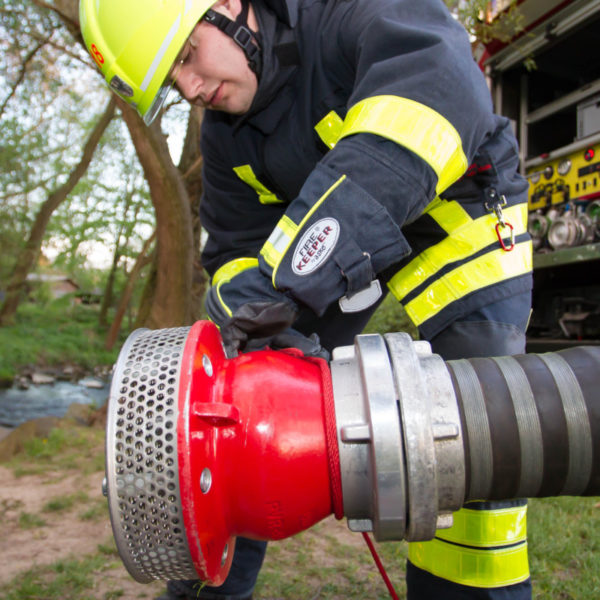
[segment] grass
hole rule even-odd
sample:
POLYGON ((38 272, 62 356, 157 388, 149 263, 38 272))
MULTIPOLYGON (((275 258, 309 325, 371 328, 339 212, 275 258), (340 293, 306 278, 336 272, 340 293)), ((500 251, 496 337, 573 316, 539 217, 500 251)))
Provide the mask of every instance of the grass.
POLYGON ((24 452, 14 457, 5 464, 18 477, 43 474, 49 471, 76 471, 84 475, 104 470, 104 430, 97 428, 73 427, 66 429, 56 428, 51 431, 47 438, 35 438, 26 442, 24 452))
POLYGON ((406 332, 408 332, 414 339, 418 339, 418 333, 416 328, 405 313, 404 309, 390 293, 385 299, 373 315, 365 328, 364 333, 406 332))
MULTIPOLYGON (((95 578, 101 573, 114 565, 114 555, 107 555, 100 550, 96 553, 81 559, 74 559, 60 560, 48 566, 33 568, 21 574, 6 586, 0 589, 0 599, 5 600, 90 600, 94 598, 92 592, 95 578)), ((115 599, 120 596, 110 596, 115 599)))
POLYGON ((78 514, 79 519, 86 521, 98 521, 109 517, 107 502, 103 499, 92 503, 90 505, 89 501, 86 509, 82 511, 78 514))
POLYGON ((19 517, 18 524, 21 529, 36 529, 40 527, 43 527, 46 523, 39 515, 31 514, 32 513, 20 512, 19 517))
POLYGON ((64 495, 53 498, 44 504, 42 510, 45 512, 51 512, 58 513, 70 510, 75 504, 81 504, 86 503, 89 499, 88 495, 84 492, 76 492, 76 493, 64 495))
POLYGON ((69 297, 42 304, 24 303, 19 307, 14 324, 0 327, 0 379, 8 384, 23 366, 33 364, 40 366, 56 365, 70 363, 89 369, 99 365, 110 365, 114 363, 121 343, 116 343, 114 351, 104 350, 104 339, 106 331, 98 325, 98 307, 80 304, 72 304, 69 297))

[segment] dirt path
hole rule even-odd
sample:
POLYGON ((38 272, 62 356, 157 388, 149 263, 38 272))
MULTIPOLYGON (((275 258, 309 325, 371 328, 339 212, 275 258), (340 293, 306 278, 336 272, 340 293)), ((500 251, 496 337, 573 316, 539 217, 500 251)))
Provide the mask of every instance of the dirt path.
MULTIPOLYGON (((80 558, 97 552, 99 544, 110 545, 112 534, 108 519, 82 519, 85 509, 104 501, 101 491, 102 472, 84 476, 78 474, 66 476, 62 473, 50 473, 17 477, 7 468, 0 466, 0 514, 2 521, 0 532, 0 585, 8 583, 18 574, 33 568, 54 563, 61 559, 80 558), (67 495, 87 496, 88 500, 76 502, 70 510, 47 511, 43 509, 52 499, 59 500, 67 495), (22 528, 23 514, 38 516, 45 523, 31 528, 22 528)), ((152 598, 163 590, 163 584, 159 583, 143 586, 133 580, 118 561, 110 555, 106 560, 116 566, 98 574, 95 587, 91 594, 99 600, 106 598, 111 591, 122 590, 121 598, 152 598)))
MULTIPOLYGON (((85 600, 132 600, 141 598, 154 599, 164 591, 164 583, 139 584, 128 574, 115 552, 106 502, 101 489, 103 474, 101 463, 96 460, 103 455, 103 439, 85 432, 94 432, 84 428, 80 434, 85 441, 85 446, 75 446, 51 457, 48 463, 24 455, 11 464, 0 464, 0 600, 7 600, 2 588, 17 577, 22 583, 28 570, 54 565, 61 560, 75 559, 84 562, 92 557, 101 564, 92 572, 93 588, 85 590, 85 600), (29 473, 18 476, 19 471, 29 473)), ((270 544, 256 596, 257 600, 295 600, 307 598, 371 598, 382 597, 383 586, 361 537, 350 532, 344 522, 337 522, 331 517, 296 538, 270 544), (369 587, 358 591, 345 581, 353 578, 369 587), (336 585, 344 592, 321 594, 320 590, 336 585), (298 569, 302 560, 307 564, 298 569), (277 582, 283 576, 283 584, 277 582)), ((55 578, 57 573, 49 572, 43 579, 55 578)), ((51 600, 63 597, 52 594, 51 600)))

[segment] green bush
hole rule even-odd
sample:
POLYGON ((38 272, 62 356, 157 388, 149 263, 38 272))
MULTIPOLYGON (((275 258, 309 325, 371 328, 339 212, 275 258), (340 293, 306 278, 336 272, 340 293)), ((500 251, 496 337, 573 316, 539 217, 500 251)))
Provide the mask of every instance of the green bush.
POLYGON ((25 365, 51 366, 72 363, 87 369, 100 365, 110 365, 114 363, 118 354, 120 343, 116 344, 114 350, 108 351, 103 347, 106 330, 98 325, 98 307, 80 304, 73 304, 70 298, 64 297, 43 305, 24 302, 19 308, 14 325, 0 327, 0 379, 6 380, 11 379, 25 365))

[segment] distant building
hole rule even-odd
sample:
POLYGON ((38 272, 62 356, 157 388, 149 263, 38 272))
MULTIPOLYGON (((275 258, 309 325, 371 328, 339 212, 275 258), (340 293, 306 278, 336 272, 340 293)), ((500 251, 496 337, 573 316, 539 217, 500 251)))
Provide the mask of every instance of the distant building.
POLYGON ((51 296, 54 299, 62 297, 68 294, 74 294, 80 291, 79 285, 66 275, 54 274, 46 274, 30 273, 27 277, 27 281, 31 292, 35 286, 43 284, 47 285, 51 296))

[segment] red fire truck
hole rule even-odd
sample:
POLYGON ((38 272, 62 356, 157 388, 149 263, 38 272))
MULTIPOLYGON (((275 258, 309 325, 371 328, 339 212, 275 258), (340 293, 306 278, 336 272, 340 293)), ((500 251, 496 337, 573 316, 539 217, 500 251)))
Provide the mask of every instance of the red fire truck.
MULTIPOLYGON (((529 201, 529 229, 534 241, 534 290, 533 311, 529 331, 529 351, 539 351, 585 343, 600 343, 600 57, 600 0, 520 0, 518 9, 522 15, 524 30, 507 43, 496 42, 475 45, 475 57, 489 79, 496 111, 511 119, 520 145, 521 167, 530 182, 529 201)), ((496 18, 511 2, 499 0, 490 4, 490 18, 496 18)))

